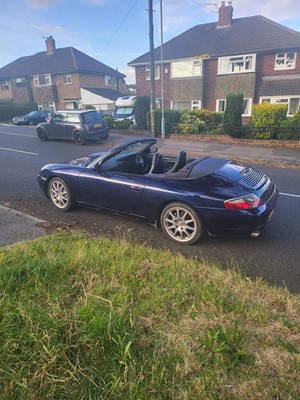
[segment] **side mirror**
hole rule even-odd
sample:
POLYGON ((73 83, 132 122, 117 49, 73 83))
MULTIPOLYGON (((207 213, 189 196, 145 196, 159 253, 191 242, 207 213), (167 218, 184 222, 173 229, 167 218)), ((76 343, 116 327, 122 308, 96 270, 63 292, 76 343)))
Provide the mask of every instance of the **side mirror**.
POLYGON ((149 154, 150 152, 152 154, 157 152, 158 151, 158 147, 152 146, 151 146, 149 150, 149 154))

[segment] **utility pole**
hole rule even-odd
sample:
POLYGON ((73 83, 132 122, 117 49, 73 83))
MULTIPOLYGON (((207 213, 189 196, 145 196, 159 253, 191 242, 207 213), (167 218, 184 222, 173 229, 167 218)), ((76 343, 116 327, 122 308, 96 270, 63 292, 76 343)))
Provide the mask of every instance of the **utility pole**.
POLYGON ((150 79, 151 83, 150 102, 151 124, 151 136, 155 137, 156 135, 155 122, 155 79, 154 54, 153 33, 153 7, 152 0, 148 0, 148 4, 149 24, 149 33, 150 55, 150 79))
POLYGON ((165 136, 165 125, 164 106, 164 72, 163 53, 163 13, 162 8, 163 10, 162 4, 162 0, 160 0, 160 20, 161 40, 161 113, 161 135, 164 140, 165 136))

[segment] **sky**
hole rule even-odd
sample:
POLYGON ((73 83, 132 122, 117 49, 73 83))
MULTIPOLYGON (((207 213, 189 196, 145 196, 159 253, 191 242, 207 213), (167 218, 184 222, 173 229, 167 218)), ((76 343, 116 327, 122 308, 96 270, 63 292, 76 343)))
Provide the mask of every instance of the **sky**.
MULTIPOLYGON (((135 82, 134 70, 126 64, 149 51, 149 27, 148 0, 1 0, 0 27, 1 36, 0 55, 0 68, 6 65, 20 57, 32 55, 46 50, 45 38, 51 35, 56 40, 56 48, 73 47, 111 67, 118 70, 127 76, 126 83, 130 84, 135 82)), ((161 14, 163 23, 163 42, 166 42, 192 27, 199 24, 214 22, 218 19, 217 11, 222 1, 206 2, 202 0, 153 0, 153 21, 154 43, 155 48, 161 44, 161 14), (162 2, 162 14, 160 8, 162 2)), ((285 26, 300 32, 300 0, 232 0, 233 12, 233 18, 261 15, 285 26)))

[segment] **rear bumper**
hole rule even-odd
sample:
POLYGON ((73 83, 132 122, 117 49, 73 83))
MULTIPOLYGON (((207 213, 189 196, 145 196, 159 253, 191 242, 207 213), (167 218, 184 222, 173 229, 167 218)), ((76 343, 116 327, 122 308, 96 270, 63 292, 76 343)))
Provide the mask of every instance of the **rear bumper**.
POLYGON ((94 131, 84 132, 84 135, 87 140, 93 140, 106 139, 109 135, 109 127, 107 127, 99 131, 94 131))
POLYGON ((199 210, 199 214, 205 219, 208 233, 214 235, 218 235, 231 232, 249 233, 260 232, 266 225, 272 216, 277 203, 278 202, 279 194, 276 186, 274 184, 272 193, 268 200, 264 204, 257 208, 252 210, 246 210, 240 211, 223 209, 205 210, 205 212, 199 210))

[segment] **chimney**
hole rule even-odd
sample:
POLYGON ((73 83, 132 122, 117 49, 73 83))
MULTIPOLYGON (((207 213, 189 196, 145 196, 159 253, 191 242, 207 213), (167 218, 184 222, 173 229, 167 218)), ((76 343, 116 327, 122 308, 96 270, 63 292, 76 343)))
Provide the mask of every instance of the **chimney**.
POLYGON ((233 8, 231 4, 231 1, 229 1, 227 6, 225 5, 225 1, 222 1, 221 6, 218 11, 219 13, 219 18, 217 27, 220 28, 222 28, 231 26, 233 13, 233 8))
POLYGON ((50 55, 54 53, 56 49, 55 42, 55 41, 52 36, 50 36, 46 38, 46 44, 47 54, 50 55))

